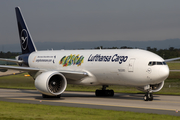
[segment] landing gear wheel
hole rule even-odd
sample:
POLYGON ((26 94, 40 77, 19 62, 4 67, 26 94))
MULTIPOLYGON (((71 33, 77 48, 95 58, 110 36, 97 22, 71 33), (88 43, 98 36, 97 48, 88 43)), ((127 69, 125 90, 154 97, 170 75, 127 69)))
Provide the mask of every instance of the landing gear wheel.
POLYGON ((108 96, 114 96, 114 91, 112 90, 107 90, 108 92, 108 96))
POLYGON ((149 101, 152 101, 153 99, 153 94, 151 92, 149 95, 149 101))
POLYGON ((96 90, 95 93, 96 96, 102 96, 102 90, 96 90))
POLYGON ((148 101, 148 94, 146 93, 144 97, 144 101, 148 101))
POLYGON ((151 93, 146 93, 143 99, 145 100, 143 101, 152 101, 153 99, 153 94, 151 93))
POLYGON ((107 87, 109 86, 103 85, 102 90, 96 90, 95 93, 96 96, 114 96, 114 91, 112 90, 106 90, 106 86, 107 87))

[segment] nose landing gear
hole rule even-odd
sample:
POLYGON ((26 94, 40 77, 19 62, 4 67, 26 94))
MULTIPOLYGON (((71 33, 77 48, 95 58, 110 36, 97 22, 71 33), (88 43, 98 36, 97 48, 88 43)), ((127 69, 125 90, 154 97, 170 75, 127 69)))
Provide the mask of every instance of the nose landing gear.
POLYGON ((148 92, 147 92, 144 97, 144 101, 152 101, 153 99, 153 94, 148 92))

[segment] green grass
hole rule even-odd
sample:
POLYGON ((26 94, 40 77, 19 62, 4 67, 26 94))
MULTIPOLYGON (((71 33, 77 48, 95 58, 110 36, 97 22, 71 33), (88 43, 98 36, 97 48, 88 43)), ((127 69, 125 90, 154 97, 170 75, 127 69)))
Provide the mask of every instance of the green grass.
POLYGON ((180 62, 169 62, 167 63, 169 67, 169 69, 174 70, 176 70, 180 69, 180 62))
POLYGON ((167 79, 165 82, 164 86, 163 86, 162 90, 161 90, 158 92, 153 94, 159 94, 174 95, 180 95, 180 79, 167 79))
POLYGON ((13 75, 5 76, 1 76, 0 79, 0 88, 11 88, 26 89, 35 89, 34 82, 34 81, 32 77, 25 77, 24 75, 28 73, 24 73, 22 74, 13 75))
POLYGON ((167 115, 150 114, 144 113, 127 112, 123 111, 103 110, 99 109, 81 108, 68 107, 58 106, 43 105, 37 104, 28 104, 18 103, 4 102, 0 101, 0 107, 1 105, 0 114, 0 119, 7 120, 54 120, 61 120, 59 119, 68 120, 102 120, 100 119, 109 120, 151 120, 149 119, 158 120, 165 120, 163 119, 170 120, 179 120, 180 118, 180 117, 167 115))
POLYGON ((180 72, 170 72, 168 79, 180 79, 180 72))

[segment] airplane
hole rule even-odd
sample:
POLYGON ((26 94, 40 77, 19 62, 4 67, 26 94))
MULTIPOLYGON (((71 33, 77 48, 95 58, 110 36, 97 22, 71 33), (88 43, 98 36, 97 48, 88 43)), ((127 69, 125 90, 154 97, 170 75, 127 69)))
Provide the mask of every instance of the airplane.
POLYGON ((176 58, 165 60, 159 56, 151 52, 145 50, 137 49, 115 49, 111 50, 107 49, 91 50, 55 50, 39 51, 37 50, 32 38, 21 11, 20 7, 15 7, 18 28, 22 54, 17 56, 15 60, 9 59, 0 58, 1 61, 5 61, 17 63, 20 66, 12 66, 0 65, 0 71, 4 72, 9 69, 28 72, 33 78, 35 86, 38 91, 42 93, 42 98, 55 97, 60 98, 62 93, 66 90, 67 84, 92 85, 102 85, 102 89, 95 90, 95 96, 114 96, 114 91, 105 89, 110 85, 133 86, 142 91, 146 93, 143 98, 146 101, 153 101, 153 92, 158 92, 163 88, 164 82, 169 75, 169 68, 166 62, 174 60, 180 59, 180 58, 176 58))

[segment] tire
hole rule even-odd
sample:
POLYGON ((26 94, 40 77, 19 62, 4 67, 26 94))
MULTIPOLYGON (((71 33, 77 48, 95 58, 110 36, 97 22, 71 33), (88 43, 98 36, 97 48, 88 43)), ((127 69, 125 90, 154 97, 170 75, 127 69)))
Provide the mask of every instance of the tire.
POLYGON ((103 96, 101 94, 101 90, 96 90, 95 93, 96 96, 98 97, 99 96, 103 96))
POLYGON ((111 91, 109 90, 103 90, 104 95, 102 96, 111 96, 111 91))
POLYGON ((110 90, 111 94, 110 96, 114 96, 114 91, 112 90, 110 90))
POLYGON ((151 93, 147 96, 149 97, 149 101, 153 101, 153 94, 151 93))
POLYGON ((114 96, 114 91, 112 90, 96 90, 95 93, 96 96, 114 96))
POLYGON ((148 94, 146 93, 143 99, 145 100, 143 101, 148 101, 148 94))

